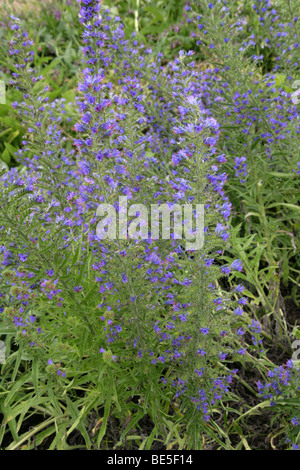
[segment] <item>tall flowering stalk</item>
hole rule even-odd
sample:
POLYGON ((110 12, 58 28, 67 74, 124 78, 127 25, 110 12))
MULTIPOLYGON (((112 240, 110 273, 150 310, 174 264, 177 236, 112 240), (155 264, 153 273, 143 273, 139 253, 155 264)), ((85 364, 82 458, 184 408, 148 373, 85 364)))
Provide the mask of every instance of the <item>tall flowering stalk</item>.
MULTIPOLYGON (((218 276, 230 273, 232 269, 242 269, 238 261, 231 267, 216 268, 212 254, 228 236, 226 225, 230 211, 230 205, 222 189, 227 176, 219 171, 219 165, 224 159, 223 155, 215 155, 215 146, 218 136, 218 124, 213 118, 207 119, 201 102, 193 96, 193 86, 188 69, 183 65, 183 54, 172 66, 173 77, 168 79, 173 93, 165 95, 162 91, 158 106, 163 102, 174 108, 171 119, 173 135, 179 139, 168 138, 170 160, 166 161, 165 153, 159 147, 155 158, 160 172, 152 178, 155 183, 155 192, 143 184, 151 167, 147 157, 149 147, 152 143, 151 133, 146 129, 143 137, 143 112, 149 118, 148 100, 149 89, 153 89, 153 77, 149 84, 148 76, 139 70, 134 75, 128 66, 117 81, 125 95, 121 103, 132 105, 136 117, 134 122, 129 108, 122 115, 122 127, 111 118, 112 113, 108 107, 114 100, 105 95, 102 102, 90 100, 91 87, 87 88, 87 83, 97 83, 96 93, 100 90, 98 64, 105 66, 115 59, 104 51, 118 50, 117 60, 120 68, 120 54, 132 50, 129 42, 124 40, 122 25, 112 32, 113 43, 110 43, 107 24, 110 20, 99 16, 99 3, 89 2, 89 8, 82 6, 81 13, 82 21, 86 23, 84 50, 87 56, 87 64, 93 63, 85 72, 86 82, 78 88, 89 92, 85 96, 86 101, 94 101, 89 107, 84 109, 83 121, 76 127, 89 136, 94 128, 106 128, 106 122, 112 127, 105 137, 116 144, 121 143, 123 153, 131 158, 126 161, 126 170, 140 183, 137 187, 127 186, 119 176, 113 177, 116 167, 112 168, 110 178, 106 173, 108 168, 115 163, 112 158, 104 163, 103 154, 109 157, 108 148, 104 154, 101 148, 104 144, 103 134, 93 134, 93 143, 81 138, 79 144, 86 154, 90 151, 91 157, 101 161, 99 168, 97 161, 93 167, 98 169, 100 178, 110 185, 105 201, 115 202, 109 196, 129 192, 130 202, 151 201, 151 197, 160 204, 184 202, 205 204, 207 218, 205 249, 191 257, 184 254, 179 242, 162 243, 149 239, 143 244, 147 247, 135 256, 137 265, 141 270, 147 260, 154 267, 146 270, 145 280, 153 284, 144 283, 148 294, 141 292, 144 286, 134 289, 135 278, 128 270, 123 275, 128 283, 128 273, 131 278, 128 294, 140 308, 135 319, 138 324, 141 319, 140 331, 145 332, 145 323, 154 329, 160 345, 160 354, 145 349, 144 341, 137 332, 133 342, 138 351, 139 357, 148 353, 153 364, 179 359, 179 364, 191 363, 186 380, 177 377, 173 385, 178 388, 176 394, 180 395, 188 389, 189 376, 201 377, 205 367, 195 367, 201 364, 210 366, 209 361, 226 357, 228 353, 219 350, 220 344, 211 345, 208 352, 202 347, 207 343, 213 343, 205 337, 213 329, 209 336, 218 333, 220 342, 228 343, 229 324, 237 322, 228 313, 228 301, 214 297, 212 280, 216 281, 218 276), (154 316, 142 309, 143 297, 153 298, 159 292, 159 303, 150 303, 146 309, 154 311, 154 316), (102 117, 86 123, 86 117, 92 116, 97 106, 102 112, 102 117), (214 313, 223 311, 225 319, 223 325, 214 313), (193 335, 200 332, 203 336, 200 342, 193 340, 193 335), (148 91, 148 96, 142 95, 141 82, 148 91), (92 151, 95 140, 99 142, 97 147, 98 155, 92 151), (135 130, 134 139, 130 132, 130 128, 135 130), (210 358, 201 360, 206 354, 210 358), (121 129, 122 137, 117 136, 121 129), (91 17, 93 7, 95 16, 91 17), (178 177, 182 174, 189 178, 178 177)), ((136 242, 122 244, 118 241, 124 261, 129 257, 131 264, 130 249, 136 250, 136 242)), ((191 400, 196 402, 206 418, 210 403, 193 396, 191 400)), ((126 307, 119 319, 124 323, 128 314, 126 307)), ((230 354, 244 351, 237 351, 227 344, 230 354)), ((242 315, 242 308, 236 308, 235 315, 242 315)), ((204 372, 209 376, 214 366, 204 372)), ((110 83, 102 86, 112 89, 110 83)), ((117 265, 112 271, 115 277, 117 265)), ((146 59, 139 57, 140 63, 146 59)), ((125 54, 123 61, 129 59, 125 54)))
MULTIPOLYGON (((280 294, 282 283, 286 285, 292 272, 289 267, 295 256, 297 242, 290 228, 294 226, 293 220, 297 220, 298 202, 297 192, 299 173, 299 106, 293 101, 293 85, 299 74, 299 20, 295 1, 275 2, 268 0, 257 1, 233 8, 225 1, 206 1, 186 6, 187 21, 194 26, 193 36, 197 44, 207 56, 207 67, 199 72, 197 93, 201 93, 207 109, 218 121, 222 132, 217 147, 228 155, 226 170, 231 178, 226 190, 236 210, 235 224, 241 224, 247 234, 256 237, 256 242, 249 245, 246 273, 250 288, 260 300, 264 312, 271 313, 283 340, 287 333, 282 313, 284 308, 280 294), (259 280, 252 275, 253 263, 258 263, 262 270, 259 280), (264 244, 265 248, 259 255, 255 248, 259 244, 264 244)), ((245 240, 239 242, 244 245, 245 240)))
MULTIPOLYGON (((28 44, 22 44, 18 21, 13 22, 12 55, 20 57, 15 78, 29 104, 17 104, 31 136, 23 145, 24 177, 13 169, 4 175, 1 182, 3 223, 2 268, 1 283, 4 295, 3 321, 8 325, 14 325, 19 345, 41 359, 49 375, 56 375, 59 387, 65 391, 72 380, 94 388, 86 400, 97 410, 104 405, 104 421, 96 442, 100 446, 109 414, 116 406, 121 412, 137 393, 141 396, 159 434, 167 438, 163 407, 174 408, 179 404, 183 412, 182 425, 189 428, 189 448, 201 448, 199 433, 204 432, 213 409, 228 391, 236 370, 227 369, 228 360, 238 362, 247 351, 241 346, 244 298, 241 284, 225 296, 219 288, 218 279, 243 269, 239 259, 228 265, 221 264, 219 256, 229 236, 228 220, 231 206, 224 192, 226 176, 221 167, 226 158, 215 150, 219 135, 219 124, 206 111, 196 90, 196 77, 190 57, 194 53, 182 54, 165 70, 160 64, 161 57, 155 58, 136 43, 125 40, 123 26, 103 11, 96 0, 81 0, 79 21, 84 25, 83 42, 84 66, 78 87, 80 120, 74 127, 79 136, 74 140, 76 150, 68 154, 60 133, 52 122, 48 107, 34 104, 47 101, 32 85, 32 71, 23 50, 28 44), (178 239, 170 226, 170 238, 160 239, 143 230, 148 218, 140 209, 151 204, 189 206, 192 220, 196 221, 198 213, 195 207, 202 204, 205 210, 204 245, 195 249, 189 244, 190 236, 178 239), (114 206, 123 223, 115 239, 100 237, 97 228, 99 209, 114 206), (125 221, 120 200, 130 202, 131 217, 138 216, 138 222, 125 221), (18 210, 17 195, 28 209, 25 213, 21 204, 17 221, 13 217, 18 210), (132 64, 139 63, 136 70, 129 62, 128 54, 134 50, 136 57, 132 64), (116 74, 113 81, 108 80, 113 66, 116 74), (13 231, 16 242, 9 242, 13 231), (7 201, 10 211, 5 214, 7 201)), ((182 226, 190 224, 191 220, 183 219, 182 226)))

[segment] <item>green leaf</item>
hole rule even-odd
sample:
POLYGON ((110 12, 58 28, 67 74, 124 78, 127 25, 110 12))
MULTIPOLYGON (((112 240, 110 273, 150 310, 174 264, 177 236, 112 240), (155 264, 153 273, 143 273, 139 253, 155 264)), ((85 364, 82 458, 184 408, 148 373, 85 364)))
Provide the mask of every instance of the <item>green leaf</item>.
POLYGON ((66 395, 67 407, 67 408, 73 420, 73 423, 71 427, 67 432, 67 436, 69 436, 72 431, 77 428, 81 433, 85 440, 87 446, 89 450, 91 446, 91 443, 89 435, 83 423, 84 414, 85 410, 85 406, 84 405, 80 412, 79 411, 74 402, 72 402, 70 398, 66 395))
POLYGON ((32 378, 36 395, 38 396, 39 394, 38 380, 39 368, 39 362, 37 358, 34 358, 32 362, 32 378))
POLYGON ((9 164, 11 160, 11 156, 9 151, 6 149, 2 152, 1 159, 7 164, 9 164))
MULTIPOLYGON (((14 156, 17 151, 17 149, 8 142, 4 142, 4 144, 6 148, 6 149, 10 154, 13 158, 14 156)), ((19 132, 18 130, 17 132, 19 132)))
POLYGON ((104 408, 104 414, 102 424, 99 433, 97 437, 97 444, 98 448, 99 448, 103 438, 105 435, 107 426, 108 418, 110 413, 112 398, 110 393, 108 393, 106 397, 106 400, 104 408))

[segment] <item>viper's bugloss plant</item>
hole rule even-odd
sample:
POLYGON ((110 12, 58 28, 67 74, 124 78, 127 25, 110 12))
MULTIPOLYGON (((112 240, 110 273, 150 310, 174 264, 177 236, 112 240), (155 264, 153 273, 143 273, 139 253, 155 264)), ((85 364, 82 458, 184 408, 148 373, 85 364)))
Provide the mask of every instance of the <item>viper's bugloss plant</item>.
POLYGON ((282 365, 271 369, 268 373, 268 380, 264 383, 258 381, 257 386, 260 396, 264 400, 261 404, 262 407, 270 406, 274 415, 273 422, 277 419, 281 421, 281 429, 276 435, 276 439, 282 438, 287 444, 289 450, 298 450, 300 441, 300 428, 299 424, 300 416, 299 403, 300 379, 300 372, 299 365, 291 360, 282 365))
MULTIPOLYGON (((132 38, 125 39, 124 26, 95 0, 80 0, 79 20, 84 28, 82 77, 78 86, 78 105, 80 120, 73 125, 77 135, 70 150, 70 137, 64 134, 64 108, 53 106, 48 99, 42 78, 32 64, 32 45, 17 18, 11 17, 10 55, 14 60, 13 82, 23 94, 23 102, 14 103, 28 132, 18 156, 20 167, 4 171, 1 180, 1 331, 16 342, 7 359, 8 364, 16 362, 16 375, 22 358, 29 360, 31 369, 25 377, 35 396, 51 395, 54 404, 49 413, 58 413, 59 430, 53 425, 48 435, 56 433, 51 445, 56 448, 78 426, 87 447, 101 446, 109 419, 120 419, 123 427, 119 446, 145 414, 153 420, 153 432, 147 445, 155 438, 165 445, 174 444, 191 449, 203 447, 202 434, 213 436, 220 445, 225 446, 213 421, 213 414, 220 412, 220 402, 230 398, 230 385, 237 372, 236 367, 247 353, 243 337, 246 329, 251 333, 254 346, 261 348, 260 325, 256 319, 249 325, 243 314, 243 307, 247 301, 240 283, 225 293, 219 286, 244 269, 239 258, 224 264, 223 251, 228 246, 231 205, 224 189, 227 178, 222 165, 227 161, 223 151, 219 153, 220 125, 204 106, 199 88, 199 75, 192 60, 193 52, 183 53, 167 66, 162 66, 162 54, 155 55, 132 38), (181 238, 168 226, 170 237, 158 238, 148 228, 148 213, 142 210, 152 205, 181 209, 183 205, 190 207, 191 219, 182 219, 185 237, 181 238), (114 208, 119 223, 115 238, 99 236, 99 208, 114 208), (197 205, 204 205, 203 245, 195 248, 191 241, 198 215, 197 205), (96 417, 95 427, 88 433, 88 420, 93 412, 96 417), (85 396, 78 409, 74 404, 81 393, 85 396), (128 221, 121 209, 126 202, 128 210, 128 221), (185 436, 181 443, 178 430, 185 429, 185 436)), ((115 225, 114 215, 100 220, 108 236, 115 225)), ((9 393, 3 408, 6 419, 11 411, 9 393)), ((19 441, 18 430, 11 424, 16 445, 19 441)), ((244 160, 235 162, 240 167, 244 160)))
MULTIPOLYGON (((252 299, 259 299, 260 311, 256 315, 257 319, 269 322, 268 331, 272 331, 275 322, 282 342, 288 334, 284 316, 285 307, 281 292, 287 289, 292 291, 293 297, 297 302, 297 277, 294 273, 298 266, 299 228, 297 223, 299 195, 299 106, 295 93, 295 84, 299 76, 299 22, 296 2, 253 1, 234 6, 224 0, 194 3, 186 6, 187 22, 194 27, 193 36, 198 45, 206 54, 206 60, 199 71, 198 89, 202 95, 206 108, 217 120, 220 126, 221 136, 217 144, 218 151, 224 152, 228 159, 224 167, 229 176, 225 189, 233 206, 232 224, 236 227, 233 251, 243 259, 245 272, 240 277, 244 277, 247 293, 252 299)), ((252 306, 254 313, 257 309, 255 300, 252 306)))

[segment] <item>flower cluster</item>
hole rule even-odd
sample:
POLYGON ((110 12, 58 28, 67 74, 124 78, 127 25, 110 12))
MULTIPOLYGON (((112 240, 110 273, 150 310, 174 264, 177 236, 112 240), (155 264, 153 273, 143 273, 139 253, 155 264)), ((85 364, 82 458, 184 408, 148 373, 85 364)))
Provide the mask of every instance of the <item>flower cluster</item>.
POLYGON ((254 147, 256 155, 267 155, 270 161, 269 167, 278 171, 291 171, 297 167, 298 152, 293 152, 299 132, 299 110, 292 98, 292 84, 298 71, 299 27, 298 17, 292 15, 292 8, 286 10, 284 6, 275 8, 271 1, 259 1, 252 4, 254 18, 250 21, 245 17, 236 21, 227 5, 227 1, 211 2, 202 2, 203 14, 194 13, 193 21, 197 30, 198 43, 213 49, 214 59, 219 65, 210 67, 203 72, 199 72, 199 85, 208 108, 218 119, 225 132, 223 132, 224 140, 228 154, 239 151, 238 156, 234 160, 235 175, 244 183, 247 172, 246 162, 253 158, 254 147), (288 145, 290 149, 287 163, 277 157, 280 148, 284 154, 288 145), (253 23, 257 19, 261 27, 254 31, 253 23), (262 55, 252 54, 254 49, 262 48, 262 55), (266 62, 270 63, 269 69, 260 71, 259 67, 266 67, 266 62), (215 27, 217 22, 219 30, 217 35, 215 27), (209 44, 214 37, 214 44, 209 44))
POLYGON ((268 381, 265 383, 257 382, 257 386, 259 394, 264 400, 270 401, 270 405, 281 419, 284 411, 284 415, 289 421, 285 430, 285 431, 288 436, 286 442, 291 445, 291 449, 297 450, 299 447, 299 407, 298 400, 300 388, 300 369, 292 360, 288 360, 286 364, 276 367, 268 372, 268 381))

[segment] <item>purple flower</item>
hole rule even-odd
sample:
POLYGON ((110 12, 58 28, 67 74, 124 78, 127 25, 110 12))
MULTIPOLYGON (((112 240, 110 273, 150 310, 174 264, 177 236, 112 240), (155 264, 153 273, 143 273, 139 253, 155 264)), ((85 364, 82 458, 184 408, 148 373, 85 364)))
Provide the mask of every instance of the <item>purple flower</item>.
POLYGON ((235 259, 231 265, 231 268, 238 271, 242 271, 243 267, 241 261, 238 259, 236 259, 236 261, 235 259))

